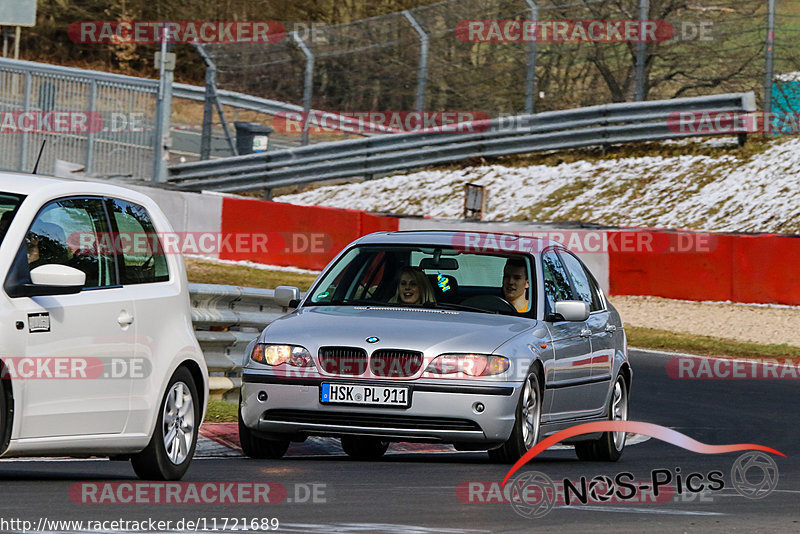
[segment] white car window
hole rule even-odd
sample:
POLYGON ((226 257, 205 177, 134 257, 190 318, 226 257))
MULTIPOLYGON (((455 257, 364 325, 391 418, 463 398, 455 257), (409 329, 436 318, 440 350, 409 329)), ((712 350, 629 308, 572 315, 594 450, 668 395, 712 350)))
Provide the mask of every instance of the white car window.
POLYGON ((130 202, 111 198, 110 205, 112 215, 119 237, 116 241, 120 244, 118 252, 122 257, 120 264, 120 277, 122 285, 169 281, 169 274, 164 249, 148 213, 144 207, 130 202))
POLYGON ((85 288, 117 286, 115 261, 111 251, 98 245, 99 240, 108 235, 108 226, 102 199, 96 198, 73 198, 54 201, 44 206, 28 230, 24 244, 27 248, 29 270, 41 265, 50 264, 66 265, 82 271, 86 274, 85 288))

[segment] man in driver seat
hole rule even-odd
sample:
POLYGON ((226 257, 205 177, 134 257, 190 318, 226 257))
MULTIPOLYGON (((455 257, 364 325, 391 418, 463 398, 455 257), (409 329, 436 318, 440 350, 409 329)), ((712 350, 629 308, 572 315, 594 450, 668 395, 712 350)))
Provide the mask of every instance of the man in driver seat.
POLYGON ((523 313, 528 311, 528 306, 527 291, 529 287, 529 283, 526 265, 523 260, 516 258, 509 258, 504 266, 502 287, 503 297, 515 308, 518 313, 523 313))

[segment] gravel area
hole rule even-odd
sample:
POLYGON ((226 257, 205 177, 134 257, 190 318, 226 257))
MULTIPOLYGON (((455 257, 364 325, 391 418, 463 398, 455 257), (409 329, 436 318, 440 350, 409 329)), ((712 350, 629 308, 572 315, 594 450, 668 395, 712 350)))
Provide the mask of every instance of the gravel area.
POLYGON ((654 297, 624 296, 611 296, 610 300, 621 314, 624 324, 699 335, 765 344, 786 344, 800 347, 800 307, 748 305, 725 302, 700 302, 676 300, 654 297))

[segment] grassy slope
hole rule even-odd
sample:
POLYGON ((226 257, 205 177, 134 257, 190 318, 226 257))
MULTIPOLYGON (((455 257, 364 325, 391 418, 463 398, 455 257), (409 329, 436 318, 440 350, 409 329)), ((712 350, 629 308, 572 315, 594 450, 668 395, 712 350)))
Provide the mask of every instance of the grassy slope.
POLYGON ((302 291, 308 290, 316 275, 308 273, 295 273, 286 271, 261 269, 244 266, 224 264, 193 258, 184 257, 184 261, 187 269, 188 278, 190 282, 199 283, 229 285, 273 289, 280 285, 296 286, 302 291))

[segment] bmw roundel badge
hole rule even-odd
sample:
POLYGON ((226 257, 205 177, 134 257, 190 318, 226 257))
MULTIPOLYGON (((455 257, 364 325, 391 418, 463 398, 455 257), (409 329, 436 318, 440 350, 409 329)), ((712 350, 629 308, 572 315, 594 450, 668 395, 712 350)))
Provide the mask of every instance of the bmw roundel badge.
POLYGON ((373 336, 366 338, 366 342, 371 343, 375 343, 379 341, 379 338, 374 336, 373 336))

